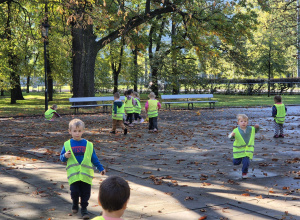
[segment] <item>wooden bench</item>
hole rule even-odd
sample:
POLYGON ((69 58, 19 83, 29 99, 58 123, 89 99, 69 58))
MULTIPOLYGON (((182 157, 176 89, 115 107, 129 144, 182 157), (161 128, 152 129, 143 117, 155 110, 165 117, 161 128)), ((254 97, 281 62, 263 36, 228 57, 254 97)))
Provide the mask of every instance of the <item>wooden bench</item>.
MULTIPOLYGON (((108 106, 112 106, 112 104, 111 102, 114 101, 114 97, 112 96, 107 96, 105 97, 83 97, 69 98, 69 102, 73 103, 71 104, 73 105, 69 108, 74 108, 75 110, 75 114, 78 113, 78 109, 81 108, 88 108, 102 106, 104 107, 104 111, 108 109, 107 108, 108 106), (83 103, 92 103, 95 102, 95 104, 80 104, 83 103), (103 102, 98 104, 97 102, 103 102), (110 102, 111 103, 104 103, 106 102, 110 102)), ((124 100, 126 96, 122 96, 121 95, 120 100, 124 100)))
POLYGON ((190 109, 190 104, 192 107, 191 109, 193 109, 193 105, 195 103, 203 103, 208 102, 210 106, 211 109, 213 104, 213 108, 215 108, 215 103, 219 101, 210 100, 213 98, 213 94, 185 94, 183 95, 161 95, 161 99, 163 100, 176 99, 186 99, 185 101, 171 102, 172 101, 162 102, 162 104, 165 104, 166 108, 166 110, 168 105, 170 110, 170 104, 175 104, 188 103, 188 109, 190 109), (188 99, 208 99, 206 100, 201 101, 197 100, 193 101, 188 99))

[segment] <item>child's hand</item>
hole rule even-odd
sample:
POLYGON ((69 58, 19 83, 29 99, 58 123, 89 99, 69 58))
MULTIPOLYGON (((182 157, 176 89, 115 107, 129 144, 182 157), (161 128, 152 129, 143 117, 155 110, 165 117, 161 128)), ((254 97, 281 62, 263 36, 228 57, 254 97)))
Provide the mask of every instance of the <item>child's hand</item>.
POLYGON ((114 114, 114 117, 118 116, 116 115, 118 114, 114 114))
POLYGON ((235 133, 233 132, 229 134, 228 137, 229 138, 231 138, 235 136, 235 133))
POLYGON ((259 128, 259 124, 255 124, 254 128, 255 127, 257 130, 259 128))
POLYGON ((105 169, 99 173, 102 175, 105 175, 106 174, 106 170, 105 169))
POLYGON ((70 150, 66 152, 64 156, 67 158, 70 158, 71 157, 71 153, 70 150))

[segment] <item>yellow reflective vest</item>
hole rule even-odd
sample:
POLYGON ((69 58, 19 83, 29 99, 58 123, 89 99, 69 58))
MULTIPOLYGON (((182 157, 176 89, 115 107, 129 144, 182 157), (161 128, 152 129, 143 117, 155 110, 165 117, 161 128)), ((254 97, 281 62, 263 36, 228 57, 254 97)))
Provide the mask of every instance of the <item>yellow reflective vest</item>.
POLYGON ((81 164, 79 164, 72 150, 70 140, 69 140, 64 143, 64 145, 66 152, 70 150, 71 154, 71 158, 68 158, 66 170, 67 170, 67 175, 68 181, 70 185, 75 182, 80 181, 82 181, 91 185, 92 185, 92 181, 94 176, 94 172, 93 165, 91 161, 92 153, 93 155, 93 145, 91 142, 87 141, 86 149, 85 151, 83 160, 81 164))
POLYGON ((45 113, 45 117, 47 120, 51 120, 53 116, 54 112, 56 112, 56 111, 50 108, 51 109, 48 109, 45 113))
POLYGON ((105 220, 104 217, 100 216, 98 216, 92 219, 90 220, 105 220))
POLYGON ((236 158, 242 158, 247 156, 248 157, 251 159, 253 158, 254 148, 255 130, 255 128, 254 127, 250 127, 252 128, 251 135, 249 141, 249 143, 245 143, 245 142, 241 134, 240 133, 238 128, 234 129, 233 131, 235 134, 235 140, 233 144, 233 157, 236 158))
POLYGON ((137 105, 133 106, 133 112, 136 113, 141 114, 141 107, 140 100, 138 98, 134 98, 135 102, 136 100, 137 105))
POLYGON ((127 99, 127 97, 125 97, 125 110, 127 114, 129 113, 133 113, 133 106, 132 101, 133 97, 132 96, 130 100, 127 99))
POLYGON ((274 104, 277 110, 277 113, 275 117, 275 122, 278 124, 284 124, 285 120, 286 113, 285 109, 285 105, 283 104, 274 104))
POLYGON ((125 113, 124 106, 124 102, 121 107, 117 107, 117 112, 116 117, 114 111, 114 107, 113 105, 112 112, 112 119, 119 120, 123 120, 123 117, 125 113))
POLYGON ((158 117, 158 105, 157 107, 158 100, 154 100, 150 99, 149 101, 148 99, 148 105, 149 105, 147 113, 149 118, 158 117))

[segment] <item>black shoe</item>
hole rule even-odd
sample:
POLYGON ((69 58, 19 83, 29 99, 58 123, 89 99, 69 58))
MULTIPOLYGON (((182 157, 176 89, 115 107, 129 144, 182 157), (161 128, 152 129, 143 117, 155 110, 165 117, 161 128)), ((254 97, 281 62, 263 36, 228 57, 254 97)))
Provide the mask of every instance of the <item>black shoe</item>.
POLYGON ((114 131, 110 131, 111 134, 116 134, 116 132, 114 131))
POLYGON ((128 134, 127 133, 127 128, 125 128, 124 131, 124 135, 128 134))
POLYGON ((85 219, 89 219, 90 217, 88 213, 87 209, 81 209, 82 218, 85 219))
POLYGON ((79 208, 78 203, 76 204, 73 203, 72 206, 72 213, 74 214, 78 213, 79 208))
POLYGON ((279 138, 279 135, 274 135, 273 138, 279 138))
POLYGON ((279 138, 284 138, 284 136, 285 135, 281 134, 280 133, 279 138))

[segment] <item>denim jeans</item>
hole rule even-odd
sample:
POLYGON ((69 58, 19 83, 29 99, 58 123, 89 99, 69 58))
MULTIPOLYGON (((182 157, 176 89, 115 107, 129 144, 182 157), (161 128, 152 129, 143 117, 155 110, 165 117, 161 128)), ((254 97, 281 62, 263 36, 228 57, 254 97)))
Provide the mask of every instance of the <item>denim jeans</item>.
POLYGON ((242 169, 242 173, 248 173, 248 169, 250 164, 250 158, 248 157, 245 157, 241 158, 234 158, 233 161, 233 165, 240 165, 241 163, 243 164, 242 169))

